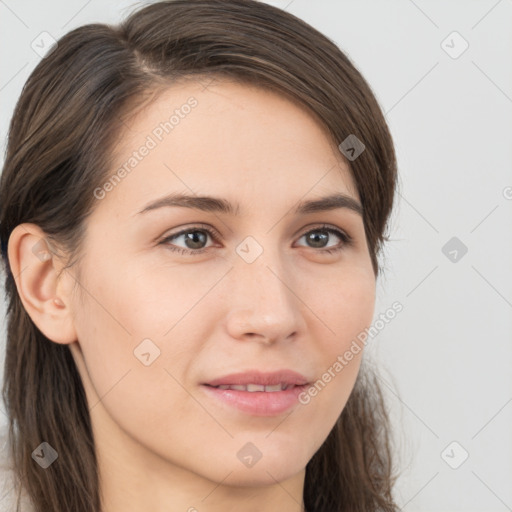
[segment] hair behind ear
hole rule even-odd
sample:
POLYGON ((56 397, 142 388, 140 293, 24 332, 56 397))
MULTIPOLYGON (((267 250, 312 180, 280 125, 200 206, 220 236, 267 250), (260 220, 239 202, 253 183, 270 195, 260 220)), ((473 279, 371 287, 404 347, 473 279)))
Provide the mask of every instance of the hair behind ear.
MULTIPOLYGON (((10 302, 7 330, 7 339, 16 339, 17 343, 8 343, 4 367, 9 373, 9 379, 4 380, 2 395, 10 416, 8 435, 17 472, 18 493, 26 489, 31 497, 37 496, 37 503, 32 503, 36 512, 56 510, 55 504, 60 504, 61 510, 83 511, 100 509, 97 491, 99 484, 96 468, 96 460, 87 403, 81 380, 68 346, 55 343, 49 340, 38 330, 21 304, 19 297, 15 296, 10 302), (57 452, 58 458, 45 470, 33 461, 32 454, 45 441, 57 452)), ((19 500, 27 500, 22 493, 19 500)))

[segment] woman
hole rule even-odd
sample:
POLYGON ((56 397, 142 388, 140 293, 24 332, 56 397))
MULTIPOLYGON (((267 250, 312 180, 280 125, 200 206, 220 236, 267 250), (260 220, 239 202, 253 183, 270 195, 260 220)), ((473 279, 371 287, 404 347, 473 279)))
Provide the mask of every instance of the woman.
POLYGON ((330 40, 296 17, 271 6, 250 0, 178 0, 147 5, 116 27, 98 24, 81 27, 64 36, 29 77, 11 122, 6 159, 0 183, 0 227, 9 304, 4 389, 13 471, 27 511, 216 511, 221 510, 315 512, 397 510, 391 493, 394 480, 388 420, 377 378, 362 363, 364 335, 373 318, 379 253, 395 193, 396 163, 391 136, 379 106, 364 78, 330 40))

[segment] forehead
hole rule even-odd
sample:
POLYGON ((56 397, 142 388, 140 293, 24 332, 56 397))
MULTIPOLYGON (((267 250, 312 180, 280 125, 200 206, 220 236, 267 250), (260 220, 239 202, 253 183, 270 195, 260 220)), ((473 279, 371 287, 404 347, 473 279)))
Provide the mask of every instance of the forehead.
POLYGON ((350 167, 333 142, 326 128, 309 110, 285 96, 260 87, 223 80, 209 81, 188 80, 163 89, 148 103, 123 120, 123 126, 113 153, 113 165, 108 176, 117 178, 106 199, 123 201, 136 206, 165 193, 177 191, 238 198, 237 203, 243 204, 244 198, 253 205, 257 197, 278 201, 288 196, 323 195, 341 192, 358 198, 350 167))

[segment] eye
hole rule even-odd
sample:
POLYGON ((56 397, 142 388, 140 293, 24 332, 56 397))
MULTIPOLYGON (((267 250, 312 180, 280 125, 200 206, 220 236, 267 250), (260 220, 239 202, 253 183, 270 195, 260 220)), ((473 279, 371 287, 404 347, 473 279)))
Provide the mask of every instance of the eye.
POLYGON ((182 254, 191 254, 196 255, 205 252, 208 248, 201 247, 205 242, 208 236, 217 241, 220 236, 217 232, 209 228, 202 226, 195 226, 182 230, 163 239, 161 243, 166 245, 170 250, 178 252, 182 254), (182 237, 184 237, 184 241, 187 246, 187 248, 178 247, 173 244, 168 243, 182 237))
MULTIPOLYGON (((193 226, 168 236, 163 239, 160 243, 172 251, 178 252, 181 254, 195 255, 203 253, 210 247, 203 247, 209 237, 217 242, 221 237, 219 233, 210 227, 202 226, 193 226), (186 247, 177 247, 175 241, 182 237, 186 247)), ((336 228, 326 225, 322 225, 303 234, 300 238, 304 238, 313 245, 309 247, 317 250, 322 253, 334 253, 340 251, 344 248, 352 243, 352 238, 346 233, 336 228), (333 234, 342 242, 332 247, 328 248, 324 248, 326 243, 333 234)))
POLYGON ((313 244, 313 248, 320 248, 319 252, 328 253, 336 253, 352 243, 352 238, 346 233, 338 229, 325 225, 313 229, 304 234, 301 238, 305 237, 308 242, 313 244), (330 248, 324 248, 326 243, 330 237, 330 235, 334 235, 341 240, 341 245, 340 243, 330 248))

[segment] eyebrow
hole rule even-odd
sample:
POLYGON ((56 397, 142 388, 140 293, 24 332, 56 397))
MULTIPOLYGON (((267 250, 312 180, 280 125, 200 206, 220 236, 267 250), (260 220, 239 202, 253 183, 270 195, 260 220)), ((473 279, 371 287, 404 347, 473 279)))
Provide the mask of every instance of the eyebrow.
MULTIPOLYGON (((239 215, 240 208, 239 204, 233 204, 225 199, 208 196, 193 196, 180 193, 173 193, 149 203, 137 214, 140 214, 164 207, 184 207, 209 212, 213 212, 222 213, 230 215, 239 215)), ((340 209, 348 209, 355 212, 362 217, 363 213, 363 207, 359 202, 350 196, 341 193, 337 193, 328 196, 299 202, 294 211, 296 215, 340 209)))

